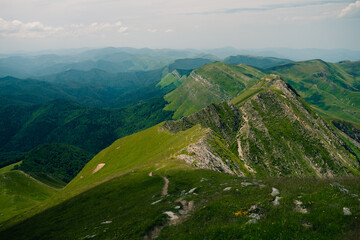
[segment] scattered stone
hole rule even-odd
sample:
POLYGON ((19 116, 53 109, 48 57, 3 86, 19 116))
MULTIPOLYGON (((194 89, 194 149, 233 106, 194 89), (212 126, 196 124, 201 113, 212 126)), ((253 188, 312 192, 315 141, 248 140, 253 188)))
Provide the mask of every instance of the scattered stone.
POLYGON ((343 212, 345 216, 352 215, 352 214, 349 208, 345 207, 343 207, 343 212))
POLYGON ((223 189, 223 191, 227 191, 231 190, 231 187, 227 187, 223 189))
POLYGON ((97 235, 95 234, 93 235, 88 235, 83 238, 85 239, 90 239, 95 237, 97 235))
POLYGON ((176 209, 180 209, 182 207, 178 206, 173 207, 176 209))
POLYGON ((279 195, 279 190, 273 187, 272 186, 272 190, 271 194, 272 196, 276 196, 279 195))
POLYGON ((163 200, 161 199, 159 200, 158 200, 154 202, 151 203, 151 205, 154 205, 160 202, 161 201, 163 200))
POLYGON ((241 185, 243 187, 254 185, 252 183, 246 182, 242 182, 241 185))
POLYGON ((151 176, 149 177, 153 176, 153 173, 152 172, 149 172, 148 176, 151 176))
POLYGON ((274 201, 273 200, 273 205, 276 206, 280 205, 279 200, 282 198, 278 196, 277 195, 274 201))
POLYGON ((261 218, 259 214, 255 213, 253 213, 249 215, 250 220, 245 224, 252 224, 257 223, 258 219, 259 221, 260 219, 261 218))
POLYGON ((203 182, 208 180, 205 178, 201 178, 200 182, 203 182))
POLYGON ((354 194, 353 193, 349 194, 351 197, 358 197, 358 194, 354 194))
POLYGON ((303 223, 302 226, 304 226, 306 228, 311 228, 312 226, 312 224, 308 223, 303 223))
POLYGON ((304 214, 308 213, 307 209, 302 206, 302 202, 298 200, 294 200, 294 203, 296 206, 294 209, 295 212, 298 212, 304 214))
POLYGON ((254 212, 258 210, 259 208, 260 207, 256 204, 254 205, 253 205, 249 208, 248 212, 254 212))
POLYGON ((177 220, 179 217, 171 211, 167 211, 163 213, 167 215, 170 217, 170 221, 177 220))
POLYGON ((237 193, 239 190, 240 189, 236 189, 237 193))
POLYGON ((197 188, 196 186, 195 188, 194 188, 190 190, 189 190, 188 194, 190 194, 194 192, 197 188))
POLYGON ((180 210, 178 211, 180 215, 184 215, 188 212, 184 210, 180 210))
POLYGON ((264 208, 261 207, 257 204, 255 204, 251 206, 250 207, 248 210, 249 213, 255 213, 259 215, 261 217, 264 213, 264 208))
POLYGON ((261 184, 257 185, 261 188, 263 188, 267 186, 264 184, 261 184))
POLYGON ((184 195, 186 192, 186 190, 182 190, 181 193, 181 195, 184 195))
POLYGON ((100 224, 109 224, 113 222, 110 220, 109 221, 105 221, 100 224))
POLYGON ((81 175, 80 178, 81 179, 85 178, 81 175))
POLYGON ((332 183, 334 184, 330 184, 332 187, 337 188, 342 192, 346 194, 349 194, 349 190, 345 188, 340 184, 336 182, 332 183))

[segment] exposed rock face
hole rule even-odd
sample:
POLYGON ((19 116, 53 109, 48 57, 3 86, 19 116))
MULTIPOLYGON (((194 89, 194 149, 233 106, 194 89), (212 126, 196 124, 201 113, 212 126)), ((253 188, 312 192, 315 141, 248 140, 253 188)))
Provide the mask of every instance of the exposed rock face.
POLYGON ((312 111, 309 107, 289 85, 276 75, 270 75, 263 79, 262 85, 251 95, 242 101, 237 101, 236 106, 230 102, 225 102, 218 104, 212 104, 196 113, 176 121, 168 121, 162 126, 172 132, 176 132, 185 130, 199 124, 204 128, 209 128, 207 135, 200 141, 187 147, 177 157, 196 167, 205 168, 237 175, 260 175, 264 176, 294 175, 330 176, 339 175, 347 175, 359 171, 359 163, 356 157, 348 149, 346 145, 337 134, 332 131, 321 117, 312 111))

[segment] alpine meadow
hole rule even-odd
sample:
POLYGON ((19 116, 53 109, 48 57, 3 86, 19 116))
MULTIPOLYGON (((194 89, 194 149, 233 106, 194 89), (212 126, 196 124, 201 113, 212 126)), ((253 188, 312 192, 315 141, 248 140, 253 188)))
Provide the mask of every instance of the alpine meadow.
POLYGON ((126 0, 122 1, 98 0, 46 1, 4 0, 0 5, 0 237, 7 240, 164 239, 360 239, 360 1, 311 0, 193 1, 126 0))

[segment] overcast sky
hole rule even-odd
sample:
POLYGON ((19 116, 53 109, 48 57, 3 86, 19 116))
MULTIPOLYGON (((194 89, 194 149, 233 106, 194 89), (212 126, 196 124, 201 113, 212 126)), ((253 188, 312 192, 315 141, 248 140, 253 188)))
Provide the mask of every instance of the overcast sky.
POLYGON ((36 50, 64 48, 122 46, 134 47, 165 48, 195 48, 200 49, 230 46, 241 49, 278 47, 301 48, 343 48, 360 50, 360 1, 347 0, 207 0, 29 0, 0 0, 0 52, 6 52, 20 50, 36 50))

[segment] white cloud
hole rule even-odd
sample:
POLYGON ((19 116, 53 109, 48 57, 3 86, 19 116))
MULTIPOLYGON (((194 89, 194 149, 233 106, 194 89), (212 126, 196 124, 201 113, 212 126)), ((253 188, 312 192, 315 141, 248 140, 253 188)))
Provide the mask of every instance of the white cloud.
POLYGON ((169 29, 165 30, 165 33, 169 33, 175 31, 172 29, 169 29))
POLYGON ((351 3, 348 6, 341 10, 340 14, 338 16, 339 18, 348 17, 360 17, 360 1, 355 1, 357 2, 351 3))
POLYGON ((157 29, 147 29, 148 32, 154 33, 158 31, 157 29))
POLYGON ((48 36, 53 35, 64 30, 64 28, 60 27, 56 27, 46 26, 43 24, 39 22, 32 22, 24 23, 18 20, 9 21, 3 20, 5 19, 0 18, 0 35, 3 36, 13 37, 28 38, 40 38, 48 36))
POLYGON ((24 23, 18 20, 8 21, 0 18, 0 36, 7 37, 32 38, 42 38, 52 36, 80 36, 92 34, 96 33, 96 34, 100 33, 103 34, 108 32, 112 32, 127 33, 128 27, 123 25, 121 22, 111 23, 102 23, 94 22, 88 25, 82 24, 72 24, 62 27, 57 27, 47 26, 40 22, 32 22, 24 23))
POLYGON ((127 31, 128 29, 128 27, 122 26, 118 29, 118 32, 122 33, 123 32, 127 31))

